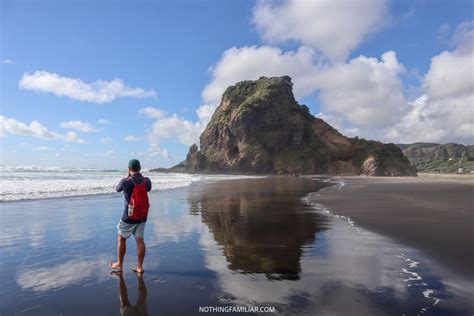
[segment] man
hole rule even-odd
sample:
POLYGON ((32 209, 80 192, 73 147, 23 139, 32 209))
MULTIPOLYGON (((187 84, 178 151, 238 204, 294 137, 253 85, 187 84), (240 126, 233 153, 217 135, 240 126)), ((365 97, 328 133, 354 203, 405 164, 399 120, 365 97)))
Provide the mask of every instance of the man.
POLYGON ((143 265, 146 249, 144 241, 144 231, 149 208, 147 192, 151 191, 152 185, 150 179, 142 176, 140 162, 133 158, 129 163, 128 174, 127 178, 123 178, 116 187, 117 192, 123 191, 124 197, 124 209, 122 217, 117 227, 118 231, 117 252, 117 262, 109 262, 110 268, 116 271, 122 271, 124 257, 126 250, 126 241, 133 233, 137 244, 137 265, 132 270, 138 273, 144 273, 143 265))

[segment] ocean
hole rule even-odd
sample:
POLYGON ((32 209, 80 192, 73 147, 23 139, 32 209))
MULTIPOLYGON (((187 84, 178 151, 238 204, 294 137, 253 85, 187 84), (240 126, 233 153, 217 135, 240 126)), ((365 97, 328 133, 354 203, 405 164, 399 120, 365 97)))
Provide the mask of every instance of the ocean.
MULTIPOLYGON (((43 199, 50 198, 68 197, 114 193, 116 184, 127 175, 127 170, 102 169, 82 168, 45 167, 23 166, 0 166, 0 201, 9 201, 43 199)), ((204 180, 214 180, 237 179, 247 176, 225 175, 207 175, 175 173, 165 173, 147 172, 147 170, 141 171, 145 176, 150 178, 153 186, 152 190, 161 190, 188 186, 192 183, 204 180)))

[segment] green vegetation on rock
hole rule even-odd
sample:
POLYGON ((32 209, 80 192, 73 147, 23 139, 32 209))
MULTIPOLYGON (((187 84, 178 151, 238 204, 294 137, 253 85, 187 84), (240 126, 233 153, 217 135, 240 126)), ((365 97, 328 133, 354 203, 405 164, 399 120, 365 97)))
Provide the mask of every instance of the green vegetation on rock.
POLYGON ((419 172, 432 173, 465 173, 474 172, 474 146, 451 143, 446 144, 428 143, 416 143, 412 144, 397 144, 398 147, 402 149, 404 154, 408 157, 412 165, 416 166, 419 172))

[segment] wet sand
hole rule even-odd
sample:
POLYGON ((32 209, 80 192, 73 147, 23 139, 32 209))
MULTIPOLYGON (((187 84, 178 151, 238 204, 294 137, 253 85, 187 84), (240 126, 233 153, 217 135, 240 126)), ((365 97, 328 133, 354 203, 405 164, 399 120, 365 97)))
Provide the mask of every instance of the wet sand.
POLYGON ((152 207, 145 231, 147 250, 143 279, 138 279, 131 269, 135 263, 136 247, 132 237, 128 242, 122 277, 111 274, 107 263, 115 257, 116 226, 121 214, 122 200, 121 194, 1 203, 3 227, 0 236, 0 315, 117 315, 124 309, 146 310, 149 315, 200 315, 198 307, 274 307, 278 313, 231 313, 236 315, 414 315, 426 313, 434 315, 472 314, 474 310, 472 300, 472 283, 461 283, 434 260, 424 255, 422 250, 408 246, 384 235, 362 229, 347 219, 328 214, 313 203, 313 194, 331 183, 305 178, 274 177, 194 183, 191 187, 153 192, 149 196, 152 207))
POLYGON ((318 197, 317 201, 329 209, 332 213, 348 216, 359 226, 394 238, 406 244, 419 249, 441 262, 454 271, 473 281, 474 277, 474 177, 470 176, 428 175, 424 174, 419 177, 399 178, 378 178, 356 177, 339 178, 347 184, 338 190, 328 190, 318 197))

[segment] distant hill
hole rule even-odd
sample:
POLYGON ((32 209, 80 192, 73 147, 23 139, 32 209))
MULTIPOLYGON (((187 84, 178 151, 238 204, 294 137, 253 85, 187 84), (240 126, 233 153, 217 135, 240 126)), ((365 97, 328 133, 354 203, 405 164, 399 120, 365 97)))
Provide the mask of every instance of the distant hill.
POLYGON ((453 143, 442 144, 434 143, 414 143, 412 144, 396 144, 403 152, 406 157, 410 160, 411 164, 415 166, 419 172, 440 173, 457 173, 460 167, 464 173, 474 172, 474 145, 465 145, 453 143))
POLYGON ((416 170, 395 144, 385 144, 375 141, 346 137, 321 119, 311 115, 307 106, 298 104, 293 95, 291 78, 287 76, 270 78, 262 77, 255 81, 243 81, 227 88, 222 97, 222 101, 216 110, 206 128, 200 136, 200 148, 196 145, 191 146, 185 161, 169 169, 155 169, 155 171, 260 174, 362 174, 373 176, 401 176, 416 175, 416 170))

